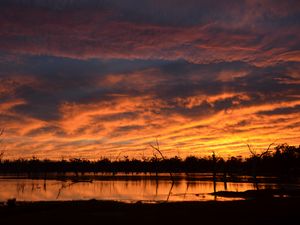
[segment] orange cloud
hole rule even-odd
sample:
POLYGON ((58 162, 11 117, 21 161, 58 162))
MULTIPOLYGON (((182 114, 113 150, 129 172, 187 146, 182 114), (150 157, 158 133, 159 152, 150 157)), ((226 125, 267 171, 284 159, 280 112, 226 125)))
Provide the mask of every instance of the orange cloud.
POLYGON ((10 158, 38 156, 58 159, 62 157, 84 157, 96 159, 102 156, 113 157, 127 154, 133 157, 152 156, 153 152, 148 144, 158 139, 163 152, 169 156, 179 154, 184 157, 191 154, 206 155, 214 151, 223 156, 240 154, 248 155, 247 143, 254 144, 260 150, 275 140, 280 143, 299 144, 299 130, 300 79, 299 70, 299 27, 295 21, 299 20, 299 1, 288 0, 280 2, 268 1, 221 1, 172 0, 154 1, 112 1, 99 5, 98 1, 27 1, 3 0, 0 4, 0 127, 6 128, 5 135, 6 157, 10 158))

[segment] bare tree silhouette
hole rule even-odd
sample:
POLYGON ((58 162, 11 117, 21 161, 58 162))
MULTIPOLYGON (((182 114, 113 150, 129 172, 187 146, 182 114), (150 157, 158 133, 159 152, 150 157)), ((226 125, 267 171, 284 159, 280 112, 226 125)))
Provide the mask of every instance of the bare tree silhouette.
MULTIPOLYGON (((159 143, 157 139, 156 140, 156 146, 155 146, 150 143, 150 146, 159 153, 163 160, 165 161, 166 159, 162 153, 160 149, 159 143)), ((168 195, 166 200, 168 203, 170 196, 171 196, 174 185, 174 178, 172 173, 170 170, 169 175, 170 173, 170 177, 172 181, 172 182, 168 195)), ((155 158, 157 158, 156 155, 155 158)))
POLYGON ((257 190, 259 189, 258 185, 257 174, 257 165, 259 161, 260 161, 262 157, 270 153, 271 152, 270 148, 276 143, 274 142, 270 144, 269 144, 268 148, 264 151, 260 153, 258 153, 252 148, 250 144, 247 144, 247 146, 251 154, 253 160, 252 163, 252 174, 254 181, 255 186, 257 190))
MULTIPOLYGON (((212 155, 213 165, 213 182, 214 194, 216 193, 216 173, 217 161, 214 150, 212 155)), ((213 196, 215 196, 215 201, 216 199, 216 195, 213 196)))
MULTIPOLYGON (((159 143, 157 139, 156 140, 156 146, 155 146, 150 143, 150 145, 152 148, 153 149, 157 151, 161 156, 163 160, 167 160, 166 159, 162 153, 160 149, 159 143)), ((171 180, 174 182, 174 178, 172 172, 169 172, 171 180)))

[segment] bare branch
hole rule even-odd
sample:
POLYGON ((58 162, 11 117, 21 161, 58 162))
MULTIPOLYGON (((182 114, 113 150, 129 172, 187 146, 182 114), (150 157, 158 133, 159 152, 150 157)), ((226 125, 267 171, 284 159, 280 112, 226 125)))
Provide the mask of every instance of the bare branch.
POLYGON ((259 157, 261 158, 262 157, 270 152, 271 145, 272 146, 276 143, 274 142, 272 143, 268 146, 267 150, 261 153, 259 157))
MULTIPOLYGON (((152 148, 153 149, 157 151, 159 153, 163 160, 165 160, 165 158, 161 151, 160 152, 158 140, 156 138, 156 144, 157 146, 152 145, 151 143, 149 144, 152 148)), ((173 177, 172 172, 170 172, 170 176, 173 182, 174 182, 174 178, 173 177)))
POLYGON ((158 150, 160 148, 159 145, 158 139, 156 137, 156 143, 158 150))
POLYGON ((117 161, 122 153, 122 151, 120 151, 116 158, 116 162, 117 161))
POLYGON ((270 148, 275 144, 276 140, 270 144, 269 145, 267 149, 259 154, 260 153, 256 153, 256 151, 252 150, 251 145, 247 144, 247 146, 249 150, 253 157, 260 158, 261 158, 265 155, 269 153, 271 151, 270 148))
POLYGON ((248 143, 247 146, 251 154, 256 157, 257 155, 255 151, 253 150, 252 149, 250 145, 248 143))
POLYGON ((160 154, 163 160, 165 160, 165 158, 161 151, 160 151, 159 147, 157 147, 153 146, 150 142, 150 146, 160 154))

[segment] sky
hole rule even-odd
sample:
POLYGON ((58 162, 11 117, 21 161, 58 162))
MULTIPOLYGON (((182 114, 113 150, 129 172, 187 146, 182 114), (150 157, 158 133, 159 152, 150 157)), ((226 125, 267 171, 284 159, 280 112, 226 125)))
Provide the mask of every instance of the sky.
POLYGON ((176 155, 182 157, 190 155, 201 156, 216 154, 223 157, 249 154, 247 143, 259 152, 268 147, 270 143, 287 143, 291 145, 300 145, 300 0, 292 0, 136 0, 0 0, 0 128, 4 128, 2 148, 7 158, 32 157, 55 159, 77 157, 92 159, 107 157, 114 159, 125 156, 139 158, 155 154, 149 144, 158 141, 162 152, 169 157, 176 155))

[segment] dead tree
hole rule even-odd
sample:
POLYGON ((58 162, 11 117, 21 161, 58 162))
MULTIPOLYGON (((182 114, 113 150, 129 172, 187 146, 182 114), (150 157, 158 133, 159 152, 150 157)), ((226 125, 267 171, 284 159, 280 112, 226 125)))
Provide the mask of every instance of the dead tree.
POLYGON ((213 169, 212 167, 213 171, 213 181, 214 193, 216 197, 216 179, 217 181, 216 175, 217 159, 215 155, 215 152, 213 151, 212 157, 213 165, 213 169))
POLYGON ((257 153, 248 143, 247 146, 252 156, 252 174, 255 184, 257 190, 258 188, 257 171, 257 165, 259 161, 260 161, 262 157, 266 155, 271 151, 270 148, 276 143, 274 142, 270 144, 266 150, 260 153, 257 153))
POLYGON ((155 170, 156 182, 158 182, 158 162, 159 160, 156 154, 154 152, 153 154, 153 160, 151 161, 153 161, 155 166, 155 170))
MULTIPOLYGON (((157 138, 156 140, 156 146, 155 146, 150 143, 150 147, 151 146, 153 150, 155 150, 159 153, 163 160, 167 160, 166 159, 162 153, 160 149, 160 148, 157 138)), ((171 180, 174 182, 174 178, 171 171, 169 172, 171 180)))
MULTIPOLYGON (((167 160, 166 159, 162 153, 160 149, 160 148, 157 138, 156 141, 156 146, 155 146, 150 143, 150 145, 152 148, 154 150, 158 152, 163 160, 167 160)), ((168 195, 166 200, 168 203, 170 196, 171 196, 174 185, 174 178, 172 173, 170 170, 169 175, 170 173, 170 177, 172 181, 172 182, 168 195)))

